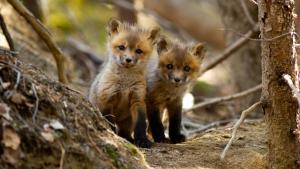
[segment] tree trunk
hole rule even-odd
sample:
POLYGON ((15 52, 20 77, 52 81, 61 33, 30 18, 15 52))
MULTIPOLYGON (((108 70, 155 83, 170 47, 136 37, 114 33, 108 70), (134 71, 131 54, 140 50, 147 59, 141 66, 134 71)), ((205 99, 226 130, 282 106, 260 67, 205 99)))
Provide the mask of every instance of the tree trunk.
MULTIPOLYGON (((228 74, 231 78, 235 92, 239 92, 248 89, 261 83, 261 76, 260 78, 261 70, 260 45, 257 41, 249 41, 246 45, 233 54, 229 59, 224 62, 227 68, 228 74)), ((218 0, 217 2, 219 6, 223 22, 225 28, 225 32, 227 45, 231 44, 241 37, 237 33, 244 33, 254 28, 254 24, 250 22, 243 9, 241 0, 232 0, 228 1, 222 0, 218 0)), ((243 99, 240 103, 236 110, 237 111, 243 110, 253 103, 259 100, 260 94, 258 93, 253 95, 248 99, 243 99)), ((257 16, 257 7, 248 1, 244 1, 247 8, 251 16, 249 17, 253 18, 255 24, 257 16)))
POLYGON ((295 1, 295 11, 298 16, 297 17, 296 23, 295 26, 296 24, 295 28, 297 33, 299 34, 300 32, 300 1, 295 1))
MULTIPOLYGON (((263 85, 262 96, 263 109, 265 113, 268 132, 268 146, 269 150, 267 159, 268 163, 268 168, 273 169, 295 169, 300 167, 297 162, 299 144, 297 138, 293 133, 297 127, 296 117, 298 112, 298 105, 289 86, 285 82, 282 77, 283 74, 289 74, 294 82, 296 82, 297 72, 296 61, 297 59, 295 49, 294 19, 293 13, 294 7, 294 0, 258 0, 259 12, 259 18, 261 34, 261 39, 273 39, 262 41, 262 81, 263 85), (275 37, 285 35, 279 39, 275 37)), ((296 85, 298 87, 297 82, 296 85)))

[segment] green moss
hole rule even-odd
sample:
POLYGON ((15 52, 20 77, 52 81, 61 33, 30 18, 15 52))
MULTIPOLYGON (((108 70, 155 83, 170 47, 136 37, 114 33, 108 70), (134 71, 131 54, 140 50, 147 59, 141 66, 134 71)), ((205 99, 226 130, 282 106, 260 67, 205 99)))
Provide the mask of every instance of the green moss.
POLYGON ((121 168, 122 165, 119 161, 119 155, 116 151, 114 147, 111 145, 108 144, 104 146, 105 150, 105 151, 114 162, 114 164, 117 168, 121 168))
POLYGON ((134 147, 134 145, 130 143, 126 143, 125 146, 131 153, 133 156, 138 156, 139 155, 138 150, 136 147, 135 145, 134 147))

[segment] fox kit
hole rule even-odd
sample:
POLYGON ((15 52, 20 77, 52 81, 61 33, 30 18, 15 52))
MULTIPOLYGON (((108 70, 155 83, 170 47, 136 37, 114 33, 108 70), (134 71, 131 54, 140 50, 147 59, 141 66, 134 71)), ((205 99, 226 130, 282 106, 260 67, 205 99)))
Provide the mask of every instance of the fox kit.
POLYGON ((132 142, 141 147, 149 147, 153 144, 146 138, 146 107, 145 103, 146 91, 146 81, 145 74, 147 63, 152 52, 155 39, 160 29, 156 28, 150 31, 142 29, 136 26, 130 25, 126 23, 122 23, 117 20, 110 20, 108 28, 109 37, 108 42, 108 50, 109 54, 108 61, 103 68, 94 81, 90 89, 89 100, 100 109, 101 113, 109 120, 111 124, 116 124, 117 128, 112 126, 113 130, 117 132, 118 135, 132 142), (134 133, 134 140, 132 137, 132 133, 134 133))
POLYGON ((189 85, 192 82, 196 80, 199 74, 200 64, 203 58, 203 45, 199 44, 189 47, 178 42, 174 43, 169 43, 162 37, 157 44, 158 59, 156 59, 148 66, 147 85, 147 98, 146 102, 147 106, 147 114, 152 135, 155 142, 167 142, 164 133, 164 128, 161 119, 161 115, 164 109, 167 109, 169 120, 169 135, 171 143, 177 143, 185 141, 185 136, 180 133, 182 105, 182 99, 189 85))

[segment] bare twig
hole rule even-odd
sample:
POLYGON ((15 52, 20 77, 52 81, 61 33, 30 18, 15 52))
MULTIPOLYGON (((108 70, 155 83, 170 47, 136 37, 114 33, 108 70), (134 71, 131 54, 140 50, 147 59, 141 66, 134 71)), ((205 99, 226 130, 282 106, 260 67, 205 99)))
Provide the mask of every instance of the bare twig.
MULTIPOLYGON (((85 119, 84 121, 86 128, 87 131, 86 132, 88 139, 91 144, 96 150, 99 154, 101 157, 103 155, 102 151, 101 151, 95 142, 92 138, 89 133, 88 123, 85 119)), ((94 128, 91 129, 96 130, 94 128)))
POLYGON ((213 68, 220 63, 226 59, 232 54, 239 49, 247 42, 248 42, 250 37, 252 36, 257 32, 258 28, 256 25, 254 29, 249 31, 242 37, 225 49, 225 51, 221 54, 214 60, 210 63, 206 65, 204 65, 201 71, 201 75, 202 74, 209 70, 213 68))
POLYGON ((219 127, 217 126, 225 125, 231 122, 237 120, 235 119, 230 119, 226 120, 222 120, 213 122, 208 124, 196 129, 190 130, 187 131, 188 134, 187 135, 192 135, 192 136, 190 136, 190 138, 193 137, 193 133, 194 134, 195 134, 199 133, 204 132, 212 128, 219 127))
POLYGON ((16 56, 16 52, 13 40, 12 39, 5 23, 5 21, 2 15, 0 13, 0 25, 3 33, 8 43, 10 49, 13 53, 12 52, 13 56, 16 56))
POLYGON ((193 122, 187 118, 184 118, 183 116, 182 122, 182 126, 185 127, 199 128, 203 127, 203 125, 198 123, 193 122))
POLYGON ((258 4, 256 0, 248 0, 251 2, 256 5, 258 4))
MULTIPOLYGON (((295 34, 297 37, 297 33, 295 32, 287 32, 271 38, 262 38, 264 39, 252 38, 248 37, 242 33, 235 31, 237 30, 231 29, 218 29, 221 30, 225 30, 230 31, 242 37, 245 37, 252 41, 261 42, 269 41, 273 41, 284 37, 291 34, 295 34)), ((297 45, 296 46, 297 48, 297 45)))
POLYGON ((184 111, 185 112, 186 112, 202 107, 209 105, 218 103, 232 100, 240 98, 248 95, 261 90, 262 86, 261 84, 260 84, 256 86, 246 90, 239 93, 238 93, 231 95, 223 97, 219 97, 210 99, 206 101, 196 104, 191 108, 184 111))
POLYGON ((240 3, 245 14, 249 22, 253 27, 254 25, 255 27, 256 23, 253 19, 249 11, 249 9, 247 5, 244 0, 240 0, 240 3))
POLYGON ((236 136, 237 130, 241 124, 245 119, 247 115, 251 112, 255 110, 255 108, 256 108, 261 105, 261 101, 258 101, 247 109, 242 112, 241 116, 237 122, 235 124, 233 128, 232 134, 230 139, 228 143, 224 149, 220 156, 221 160, 223 160, 224 159, 226 154, 234 140, 236 136))
POLYGON ((33 122, 34 124, 36 120, 37 111, 38 113, 39 102, 39 98, 36 91, 35 86, 32 82, 31 90, 32 88, 33 95, 34 95, 36 99, 35 106, 32 118, 33 122))
POLYGON ((61 148, 61 155, 59 169, 63 169, 64 160, 65 154, 65 150, 62 144, 62 143, 59 144, 61 148))
POLYGON ((18 55, 18 52, 14 51, 9 50, 11 49, 7 49, 5 48, 0 46, 0 55, 6 55, 13 56, 18 55))
POLYGON ((298 102, 299 107, 300 105, 300 94, 298 89, 294 84, 292 80, 290 75, 286 74, 284 74, 283 77, 289 86, 292 90, 292 91, 298 102))
POLYGON ((14 90, 16 90, 17 89, 20 82, 21 75, 20 71, 19 71, 15 69, 15 70, 17 74, 17 78, 16 82, 14 86, 14 90))
POLYGON ((45 28, 18 0, 7 0, 14 8, 15 10, 19 12, 20 16, 21 14, 33 28, 41 38, 46 44, 54 57, 54 59, 55 59, 58 71, 58 75, 59 81, 63 83, 67 83, 67 80, 64 73, 64 56, 62 52, 59 48, 54 42, 51 38, 49 32, 47 32, 45 28))

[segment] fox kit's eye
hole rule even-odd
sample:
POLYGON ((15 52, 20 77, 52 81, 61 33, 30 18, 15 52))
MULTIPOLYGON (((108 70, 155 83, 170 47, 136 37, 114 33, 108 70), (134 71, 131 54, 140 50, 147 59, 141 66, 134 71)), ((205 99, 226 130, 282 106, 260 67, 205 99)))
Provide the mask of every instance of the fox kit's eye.
POLYGON ((185 72, 189 72, 191 68, 188 66, 184 66, 184 68, 183 68, 185 72))
POLYGON ((118 45, 119 50, 125 50, 125 46, 124 45, 120 45, 119 47, 118 45))
POLYGON ((134 51, 138 54, 142 54, 144 52, 140 49, 137 49, 134 51))
POLYGON ((168 69, 173 69, 173 65, 171 64, 167 64, 166 67, 168 69))

